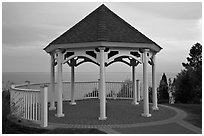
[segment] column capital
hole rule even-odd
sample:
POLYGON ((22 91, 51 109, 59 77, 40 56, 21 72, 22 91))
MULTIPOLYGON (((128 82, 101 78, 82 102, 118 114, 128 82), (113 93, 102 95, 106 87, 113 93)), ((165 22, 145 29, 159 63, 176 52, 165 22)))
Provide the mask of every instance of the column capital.
POLYGON ((142 51, 143 53, 148 52, 151 50, 149 49, 142 49, 142 51))
POLYGON ((105 47, 100 47, 97 49, 101 50, 105 50, 105 47))
POLYGON ((56 49, 55 52, 57 53, 61 52, 59 53, 62 53, 62 50, 60 49, 56 49))

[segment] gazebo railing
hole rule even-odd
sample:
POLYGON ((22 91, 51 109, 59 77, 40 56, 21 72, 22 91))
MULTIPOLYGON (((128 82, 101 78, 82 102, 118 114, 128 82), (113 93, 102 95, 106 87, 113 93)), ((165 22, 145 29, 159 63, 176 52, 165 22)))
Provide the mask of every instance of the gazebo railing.
MULTIPOLYGON (((46 112, 46 108, 43 109, 42 106, 43 106, 48 103, 47 102, 47 101, 44 102, 43 100, 47 100, 46 99, 47 95, 44 93, 47 93, 47 91, 44 86, 44 88, 38 90, 36 89, 31 89, 32 84, 23 84, 19 85, 11 85, 10 92, 10 115, 14 117, 32 121, 36 121, 34 122, 39 123, 42 125, 44 122, 44 118, 42 117, 44 112, 45 110, 46 112)), ((45 85, 43 84, 36 84, 39 85, 45 85)), ((34 84, 32 85, 37 85, 35 84, 34 84)))
MULTIPOLYGON (((16 85, 11 85, 10 94, 10 110, 11 115, 20 118, 28 120, 35 121, 36 123, 40 123, 42 126, 46 126, 45 123, 46 119, 44 118, 47 111, 47 105, 49 101, 50 103, 51 97, 51 92, 50 87, 49 89, 49 83, 43 83, 35 84, 27 82, 26 84, 16 85), (47 85, 48 87, 46 87, 42 88, 42 85, 47 85)), ((106 82, 106 98, 111 99, 133 99, 132 83, 131 81, 127 81, 125 82, 106 82)), ((81 100, 85 99, 98 98, 99 94, 99 82, 95 81, 96 82, 75 82, 75 89, 74 94, 75 100, 81 100)), ((71 82, 63 82, 63 99, 64 101, 71 100, 71 82)), ((55 83, 55 96, 56 96, 57 92, 57 83, 55 83)), ((55 101, 56 101, 56 97, 55 97, 55 101)))
MULTIPOLYGON (((133 98, 132 83, 133 82, 106 82, 106 98, 111 99, 131 99, 133 98)), ((94 98, 98 98, 99 94, 99 84, 96 80, 95 82, 75 82, 75 89, 74 93, 76 101, 77 100, 94 98)), ((63 87, 63 100, 70 100, 71 92, 71 82, 64 82, 63 87)))

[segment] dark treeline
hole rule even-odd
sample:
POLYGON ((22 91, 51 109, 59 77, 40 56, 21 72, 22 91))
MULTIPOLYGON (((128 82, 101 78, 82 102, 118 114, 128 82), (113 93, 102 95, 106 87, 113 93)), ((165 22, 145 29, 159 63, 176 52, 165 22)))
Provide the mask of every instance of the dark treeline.
POLYGON ((165 103, 169 101, 171 103, 172 101, 178 103, 201 103, 202 97, 202 46, 200 43, 196 43, 196 44, 192 46, 190 50, 189 57, 187 57, 187 62, 185 63, 181 63, 184 68, 181 72, 177 74, 176 78, 172 81, 170 78, 168 82, 165 74, 163 74, 158 90, 158 102, 161 103, 165 103))

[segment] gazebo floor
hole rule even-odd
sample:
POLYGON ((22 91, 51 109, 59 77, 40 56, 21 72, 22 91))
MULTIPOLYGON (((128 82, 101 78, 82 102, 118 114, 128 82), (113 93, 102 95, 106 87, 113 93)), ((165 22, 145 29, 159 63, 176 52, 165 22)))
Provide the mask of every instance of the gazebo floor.
POLYGON ((151 110, 152 105, 150 103, 150 112, 152 116, 148 118, 140 116, 143 112, 143 105, 142 101, 139 105, 135 105, 131 104, 133 100, 107 100, 107 115, 107 119, 103 121, 98 120, 100 109, 100 104, 98 99, 89 99, 85 100, 80 100, 76 101, 77 105, 70 105, 68 101, 64 102, 63 103, 63 112, 66 116, 59 118, 55 116, 56 112, 57 111, 49 111, 49 123, 61 124, 80 125, 105 125, 130 124, 143 123, 157 121, 165 120, 173 117, 177 114, 174 110, 161 106, 159 106, 159 110, 155 111, 151 110))

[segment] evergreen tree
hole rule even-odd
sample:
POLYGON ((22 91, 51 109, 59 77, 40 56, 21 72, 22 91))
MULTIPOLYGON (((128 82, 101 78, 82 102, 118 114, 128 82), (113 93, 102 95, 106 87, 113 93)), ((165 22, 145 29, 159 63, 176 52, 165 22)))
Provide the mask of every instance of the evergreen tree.
POLYGON ((200 43, 196 43, 190 50, 189 56, 191 57, 187 57, 187 63, 182 63, 183 66, 188 70, 190 68, 191 68, 196 71, 197 70, 202 66, 202 45, 200 43))
POLYGON ((187 63, 182 63, 185 69, 183 70, 178 74, 174 84, 175 88, 175 96, 176 102, 187 103, 200 103, 200 102, 202 98, 202 45, 198 43, 194 44, 190 50, 189 57, 187 57, 187 63))
POLYGON ((158 102, 161 103, 168 103, 169 99, 168 86, 167 79, 165 73, 163 73, 162 78, 160 81, 159 90, 158 88, 159 93, 159 97, 158 102))

